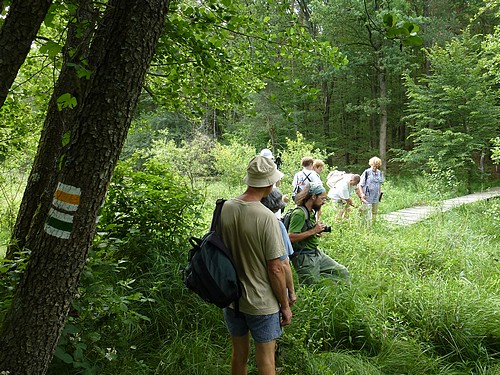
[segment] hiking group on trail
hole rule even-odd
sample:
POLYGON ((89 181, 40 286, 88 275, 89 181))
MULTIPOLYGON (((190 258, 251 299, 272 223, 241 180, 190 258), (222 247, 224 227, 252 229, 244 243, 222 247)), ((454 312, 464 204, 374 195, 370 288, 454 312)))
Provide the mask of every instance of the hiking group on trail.
MULTIPOLYGON (((217 226, 212 223, 212 233, 217 233, 226 248, 238 278, 238 288, 242 288, 233 301, 222 306, 225 322, 232 341, 232 374, 246 374, 252 336, 255 347, 255 358, 259 375, 276 374, 275 354, 277 338, 281 336, 283 327, 292 323, 292 307, 296 300, 291 263, 297 274, 299 284, 310 285, 316 283, 323 277, 341 285, 351 285, 349 270, 333 259, 319 248, 321 235, 332 230, 320 220, 322 206, 332 199, 338 212, 337 218, 346 218, 353 204, 351 197, 355 191, 362 203, 364 211, 370 211, 369 220, 376 214, 381 193, 380 186, 384 179, 379 169, 381 162, 379 158, 370 158, 370 167, 361 175, 335 172, 328 175, 328 194, 320 178, 325 163, 308 156, 301 160, 302 170, 294 175, 292 195, 296 206, 281 217, 282 212, 286 205, 287 199, 278 188, 284 175, 279 170, 270 149, 264 149, 249 162, 244 180, 247 189, 240 195, 224 202, 221 210, 218 202, 217 226)), ((218 270, 216 265, 210 270, 188 266, 190 272, 212 272, 221 274, 204 280, 212 280, 224 275, 228 267, 227 263, 218 270)), ((203 285, 205 291, 211 285, 203 285)), ((198 292, 193 286, 187 287, 198 292)))

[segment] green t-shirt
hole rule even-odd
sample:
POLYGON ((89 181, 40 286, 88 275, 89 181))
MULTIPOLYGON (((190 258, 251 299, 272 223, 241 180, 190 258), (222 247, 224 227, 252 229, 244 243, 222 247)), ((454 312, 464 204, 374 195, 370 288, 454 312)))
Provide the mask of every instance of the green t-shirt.
MULTIPOLYGON (((315 217, 314 212, 311 211, 309 214, 309 226, 306 225, 306 215, 303 209, 299 208, 293 211, 290 220, 290 224, 288 230, 289 233, 301 233, 306 231, 311 228, 315 225, 315 217)), ((319 247, 319 236, 313 235, 303 240, 293 244, 294 249, 295 251, 304 250, 317 250, 319 247)))

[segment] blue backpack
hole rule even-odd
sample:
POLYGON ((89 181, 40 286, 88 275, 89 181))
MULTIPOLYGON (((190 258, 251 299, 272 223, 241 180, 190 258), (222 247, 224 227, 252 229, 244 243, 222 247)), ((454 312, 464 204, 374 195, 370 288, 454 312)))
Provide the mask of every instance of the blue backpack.
POLYGON ((225 245, 222 239, 216 231, 217 227, 220 222, 221 211, 225 200, 219 199, 216 203, 216 207, 214 211, 210 231, 201 238, 190 237, 189 241, 192 247, 189 253, 188 264, 184 272, 184 281, 187 288, 193 291, 207 302, 214 304, 221 308, 226 307, 234 302, 238 312, 238 301, 242 294, 242 287, 230 252, 225 245))

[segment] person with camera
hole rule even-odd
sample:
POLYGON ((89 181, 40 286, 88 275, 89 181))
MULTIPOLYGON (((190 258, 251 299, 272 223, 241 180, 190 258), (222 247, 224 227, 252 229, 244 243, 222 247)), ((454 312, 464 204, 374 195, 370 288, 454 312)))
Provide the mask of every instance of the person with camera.
POLYGON ((349 273, 346 267, 336 261, 319 249, 319 242, 323 232, 331 232, 331 228, 320 221, 316 221, 315 214, 327 201, 326 191, 321 183, 309 183, 301 192, 297 194, 296 199, 297 206, 302 206, 306 209, 295 209, 292 213, 288 230, 289 237, 294 249, 294 253, 291 259, 298 276, 299 283, 310 285, 319 281, 320 277, 325 277, 333 280, 337 282, 351 283, 349 273))

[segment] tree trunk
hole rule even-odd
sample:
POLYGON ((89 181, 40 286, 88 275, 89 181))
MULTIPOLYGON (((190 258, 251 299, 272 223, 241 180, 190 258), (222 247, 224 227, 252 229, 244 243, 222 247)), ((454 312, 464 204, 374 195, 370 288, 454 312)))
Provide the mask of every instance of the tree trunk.
POLYGON ((13 0, 10 6, 9 12, 0 31, 0 108, 4 104, 10 88, 16 77, 19 70, 30 50, 33 41, 43 21, 53 0, 13 0))
POLYGON ((378 69, 377 71, 379 87, 380 113, 379 154, 383 164, 382 165, 381 170, 384 171, 386 170, 386 159, 387 137, 387 122, 388 116, 386 98, 387 100, 386 78, 384 66, 381 63, 379 57, 378 69))
POLYGON ((78 78, 75 66, 84 65, 84 61, 88 58, 90 43, 92 38, 97 17, 97 12, 93 12, 92 5, 93 0, 79 0, 74 22, 70 23, 68 30, 68 34, 64 50, 64 62, 48 106, 47 114, 39 143, 37 152, 22 200, 8 251, 6 257, 12 259, 16 251, 24 248, 28 233, 33 224, 32 220, 38 209, 46 213, 51 202, 51 197, 55 189, 57 174, 52 172, 56 170, 58 163, 63 151, 63 134, 74 134, 79 112, 88 80, 83 78, 78 78), (59 112, 57 105, 57 100, 63 93, 69 93, 77 99, 77 107, 73 109, 66 108, 59 112))
POLYGON ((326 137, 330 137, 330 120, 331 102, 333 91, 329 86, 328 82, 326 80, 322 82, 323 102, 323 114, 322 118, 323 122, 323 133, 326 137))
POLYGON ((26 241, 26 247, 32 251, 27 268, 17 289, 10 309, 5 318, 0 335, 0 369, 17 375, 30 374, 44 374, 50 362, 63 326, 94 236, 98 211, 102 205, 109 182, 127 133, 147 69, 151 61, 168 7, 168 0, 110 0, 91 49, 91 60, 96 62, 89 87, 82 103, 82 109, 77 120, 77 131, 73 134, 58 175, 57 186, 49 212, 38 210, 34 226, 31 230, 26 241))

